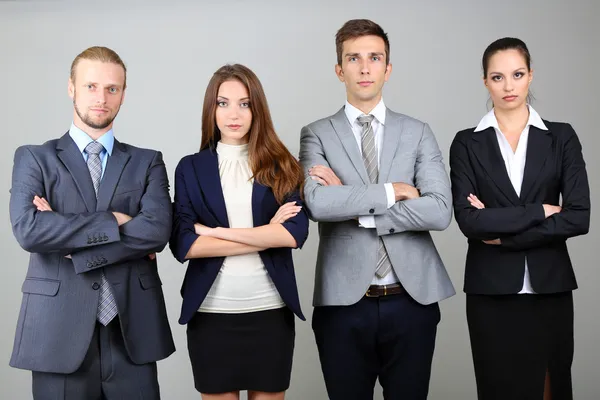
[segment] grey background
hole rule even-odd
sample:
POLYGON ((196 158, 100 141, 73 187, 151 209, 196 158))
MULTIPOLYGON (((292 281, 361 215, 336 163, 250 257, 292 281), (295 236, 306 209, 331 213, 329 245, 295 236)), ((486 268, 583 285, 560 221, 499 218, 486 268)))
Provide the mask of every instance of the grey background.
MULTIPOLYGON (((303 125, 336 112, 345 100, 344 88, 334 75, 335 53, 334 32, 351 17, 375 19, 390 35, 393 72, 383 94, 387 107, 429 122, 447 160, 450 143, 458 130, 476 125, 486 110, 487 94, 481 80, 480 58, 486 46, 501 36, 516 36, 526 41, 532 53, 535 72, 532 88, 537 99, 533 106, 545 119, 571 122, 582 142, 592 191, 593 209, 598 205, 600 139, 597 134, 599 52, 598 48, 600 7, 597 1, 405 1, 304 1, 300 2, 254 1, 207 2, 201 5, 182 1, 160 2, 100 2, 24 1, 0 2, 0 71, 1 83, 0 209, 4 210, 1 234, 2 274, 0 293, 0 399, 30 399, 30 373, 8 367, 28 256, 13 239, 8 214, 8 204, 13 152, 19 144, 38 144, 63 134, 70 126, 72 107, 66 92, 69 67, 74 56, 90 45, 106 45, 117 51, 128 65, 128 92, 114 128, 118 140, 163 151, 171 182, 176 162, 199 147, 202 99, 208 80, 217 68, 227 62, 243 62, 257 73, 265 88, 277 130, 293 154, 298 155, 300 129, 303 125)), ((459 294, 443 303, 431 381, 430 400, 476 399, 462 287, 466 242, 454 221, 447 231, 433 235, 459 294)), ((594 212, 589 235, 568 241, 580 287, 575 293, 575 358, 573 368, 575 398, 588 400, 600 398, 598 375, 600 324, 597 320, 600 278, 595 247, 599 238, 594 212)), ((178 352, 159 364, 159 376, 163 398, 180 400, 200 398, 193 387, 185 339, 185 328, 177 324, 180 305, 179 289, 185 269, 167 251, 159 254, 159 266, 178 352)), ((289 399, 326 399, 325 390, 310 324, 297 320, 297 341, 289 399)), ((318 238, 314 223, 304 249, 294 252, 302 306, 310 320, 314 267, 318 238)), ((376 398, 382 399, 380 387, 375 388, 376 398)))

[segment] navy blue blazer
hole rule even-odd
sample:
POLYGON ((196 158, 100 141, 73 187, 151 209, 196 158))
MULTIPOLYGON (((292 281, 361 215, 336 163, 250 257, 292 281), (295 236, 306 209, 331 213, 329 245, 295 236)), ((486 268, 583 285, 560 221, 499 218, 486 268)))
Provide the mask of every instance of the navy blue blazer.
MULTIPOLYGON (((210 227, 229 227, 227 213, 221 185, 216 150, 209 148, 183 158, 179 163, 175 172, 175 189, 173 229, 169 245, 174 256, 181 263, 186 262, 185 256, 198 237, 193 224, 197 222, 210 227)), ((217 276, 225 257, 204 258, 190 259, 181 290, 183 301, 179 324, 187 324, 195 314, 204 299, 217 276)), ((301 319, 305 320, 300 305, 293 264, 291 248, 269 248, 259 253, 268 273, 285 304, 301 319)), ((254 181, 252 196, 252 209, 254 226, 267 225, 280 207, 271 189, 254 181)), ((294 201, 303 207, 299 213, 282 224, 289 231, 296 241, 298 249, 302 247, 308 235, 308 217, 298 191, 293 193, 285 202, 294 201)))

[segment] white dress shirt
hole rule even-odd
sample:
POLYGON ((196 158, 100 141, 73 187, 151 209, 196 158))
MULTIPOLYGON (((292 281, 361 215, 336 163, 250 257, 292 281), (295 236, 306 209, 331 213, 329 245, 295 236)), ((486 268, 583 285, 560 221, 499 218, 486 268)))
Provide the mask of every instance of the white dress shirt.
MULTIPOLYGON (((381 153, 383 146, 384 129, 386 114, 386 108, 382 98, 380 101, 368 114, 373 115, 372 127, 374 136, 375 146, 377 150, 378 170, 380 167, 381 153)), ((346 102, 344 111, 351 126, 360 152, 362 154, 362 136, 363 127, 358 121, 358 117, 365 114, 348 102, 346 102)), ((377 285, 384 285, 399 282, 399 280, 392 269, 385 277, 380 278, 375 275, 372 284, 377 285)), ((384 183, 386 193, 388 209, 395 204, 395 196, 392 183, 384 183)), ((375 229, 375 216, 360 216, 358 222, 360 227, 375 229)))
MULTIPOLYGON (((529 117, 526 125, 520 136, 516 150, 513 152, 511 145, 501 131, 493 109, 484 116, 474 131, 477 132, 482 131, 490 127, 494 128, 500 149, 509 178, 517 195, 520 195, 525 166, 528 141, 529 129, 532 125, 542 130, 548 130, 538 113, 529 105, 529 117)), ((530 281, 530 276, 526 258, 525 263, 525 269, 523 286, 519 294, 535 294, 530 281)))
MULTIPOLYGON (((258 253, 251 253, 225 257, 219 273, 199 309, 201 312, 224 313, 242 313, 267 310, 280 308, 285 306, 258 253)), ((238 146, 224 144, 218 141, 216 150, 218 155, 219 172, 230 228, 250 228, 254 227, 251 202, 253 187, 253 175, 248 162, 248 144, 238 146)))

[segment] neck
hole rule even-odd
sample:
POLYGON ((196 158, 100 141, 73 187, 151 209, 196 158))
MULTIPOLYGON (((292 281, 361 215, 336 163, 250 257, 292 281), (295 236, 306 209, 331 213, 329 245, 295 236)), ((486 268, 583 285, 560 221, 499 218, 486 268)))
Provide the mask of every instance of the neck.
POLYGON ((73 121, 74 125, 82 131, 86 133, 91 139, 95 141, 108 131, 112 129, 112 123, 104 129, 95 129, 90 127, 84 123, 76 115, 73 121))
POLYGON ((357 99, 352 99, 348 98, 347 101, 353 106, 365 114, 369 114, 377 105, 381 100, 382 97, 380 93, 378 96, 370 100, 362 101, 361 101, 357 99))
POLYGON ((529 118, 529 108, 525 103, 523 106, 515 109, 510 110, 500 109, 494 108, 494 113, 499 125, 501 131, 504 132, 508 131, 510 132, 514 131, 521 132, 524 128, 529 118))

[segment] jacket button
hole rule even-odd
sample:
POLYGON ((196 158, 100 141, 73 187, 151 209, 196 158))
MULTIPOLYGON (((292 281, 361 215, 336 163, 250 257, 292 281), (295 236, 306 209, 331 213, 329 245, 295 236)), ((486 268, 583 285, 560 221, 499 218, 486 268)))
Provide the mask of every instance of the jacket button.
POLYGON ((88 268, 92 268, 94 265, 90 262, 88 261, 86 265, 87 265, 88 268))
POLYGON ((100 287, 100 285, 96 282, 94 282, 92 286, 93 290, 98 290, 100 287))
POLYGON ((390 230, 389 228, 389 233, 392 234, 396 231, 392 228, 390 230))
POLYGON ((109 238, 108 237, 105 233, 102 238, 103 241, 108 241, 109 238))
POLYGON ((102 257, 101 261, 103 264, 107 263, 107 259, 103 257, 102 257))
POLYGON ((93 242, 91 237, 88 237, 87 243, 90 244, 94 243, 93 242))
POLYGON ((370 215, 371 214, 373 214, 375 210, 372 208, 369 210, 370 215))

